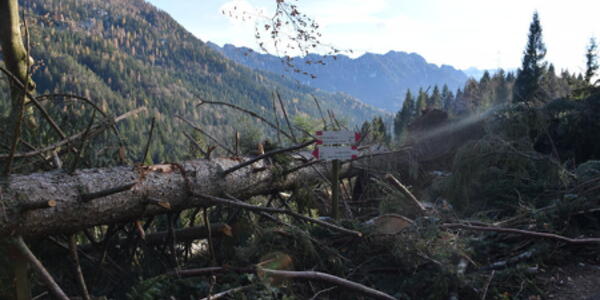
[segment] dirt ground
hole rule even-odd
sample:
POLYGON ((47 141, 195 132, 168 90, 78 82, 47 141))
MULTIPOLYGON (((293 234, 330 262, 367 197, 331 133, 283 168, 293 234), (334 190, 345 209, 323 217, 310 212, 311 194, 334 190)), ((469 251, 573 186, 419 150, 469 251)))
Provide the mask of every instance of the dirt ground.
POLYGON ((556 268, 540 274, 537 279, 544 287, 546 294, 542 297, 538 299, 534 298, 532 300, 552 299, 563 300, 600 300, 600 266, 597 262, 593 263, 585 262, 578 262, 571 265, 556 268))

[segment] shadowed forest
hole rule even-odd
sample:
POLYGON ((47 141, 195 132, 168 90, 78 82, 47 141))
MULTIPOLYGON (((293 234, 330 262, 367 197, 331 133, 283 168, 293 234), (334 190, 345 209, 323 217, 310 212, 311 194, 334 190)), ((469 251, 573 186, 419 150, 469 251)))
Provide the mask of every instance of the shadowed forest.
MULTIPOLYGON (((290 39, 302 53, 303 61, 285 53, 281 57, 251 56, 246 48, 235 60, 224 50, 196 38, 167 14, 142 0, 52 0, 32 1, 0 0, 0 299, 129 299, 476 299, 487 300, 596 299, 600 293, 600 95, 597 41, 591 37, 585 56, 586 70, 582 74, 556 69, 546 56, 542 18, 533 12, 526 45, 513 45, 523 49, 522 64, 517 71, 485 71, 480 79, 471 77, 455 90, 462 77, 455 69, 423 67, 413 74, 413 87, 433 73, 436 80, 408 90, 399 97, 387 89, 381 94, 401 98, 399 111, 389 112, 392 102, 379 107, 365 103, 351 91, 334 91, 304 83, 323 75, 332 83, 338 75, 316 70, 337 62, 352 63, 343 51, 327 46, 330 52, 321 56, 310 51, 322 46, 318 24, 302 12, 302 1, 273 1, 275 15, 256 28, 258 41, 290 39), (325 148, 321 134, 334 131, 349 132, 357 138, 351 143, 356 156, 332 160, 315 157, 316 150, 325 148), (281 64, 258 69, 262 59, 281 64), (289 77, 276 72, 281 68, 294 74, 289 77), (292 24, 292 38, 282 36, 292 24), (249 55, 252 65, 241 60, 249 55)), ((383 86, 400 83, 371 76, 383 86)))

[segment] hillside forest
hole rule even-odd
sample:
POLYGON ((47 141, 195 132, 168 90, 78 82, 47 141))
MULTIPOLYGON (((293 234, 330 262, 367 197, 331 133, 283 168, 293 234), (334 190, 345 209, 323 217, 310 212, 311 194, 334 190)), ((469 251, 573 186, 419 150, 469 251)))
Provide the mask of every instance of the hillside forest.
MULTIPOLYGON (((352 76, 337 77, 335 72, 293 66, 291 57, 277 59, 263 54, 232 58, 232 50, 200 41, 167 14, 142 0, 0 0, 0 300, 50 299, 177 299, 497 299, 596 299, 600 294, 600 99, 598 49, 593 37, 588 44, 584 74, 558 70, 546 58, 541 16, 534 11, 520 68, 514 72, 499 70, 465 80, 457 69, 427 65, 414 55, 386 54, 387 60, 411 58, 394 70, 414 82, 368 76, 382 96, 363 100, 359 89, 346 89, 352 76), (323 149, 316 131, 356 131, 355 159, 328 161, 314 158, 315 149, 323 149), (325 77, 321 83, 305 84, 319 75, 325 77), (296 68, 291 76, 285 75, 286 66, 296 68), (412 74, 405 66, 418 66, 412 74)), ((264 26, 268 37, 278 39, 279 27, 291 23, 303 42, 318 43, 318 25, 302 12, 301 1, 277 0, 273 26, 264 26)), ((346 66, 369 66, 370 55, 355 61, 339 56, 346 66)), ((306 52, 304 59, 335 60, 331 54, 320 56, 306 52)))

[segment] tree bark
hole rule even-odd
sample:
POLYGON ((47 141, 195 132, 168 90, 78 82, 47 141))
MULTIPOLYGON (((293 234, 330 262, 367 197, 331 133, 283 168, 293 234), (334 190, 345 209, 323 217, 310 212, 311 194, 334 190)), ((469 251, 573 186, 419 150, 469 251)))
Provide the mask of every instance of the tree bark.
MULTIPOLYGON (((0 43, 6 68, 29 91, 33 89, 34 85, 30 78, 29 74, 30 60, 21 35, 18 0, 0 0, 0 43)), ((11 156, 15 151, 18 144, 26 99, 26 91, 20 87, 19 83, 9 80, 11 103, 9 118, 6 123, 7 143, 11 148, 11 156)), ((10 173, 12 159, 12 155, 6 163, 6 174, 10 173)))
MULTIPOLYGON (((28 53, 23 42, 20 27, 18 0, 0 0, 0 44, 5 65, 8 71, 14 75, 25 87, 25 89, 33 89, 33 85, 29 77, 29 67, 30 65, 28 53)), ((10 155, 6 163, 4 174, 10 174, 12 166, 13 155, 16 151, 20 136, 27 90, 19 88, 19 83, 9 80, 11 103, 10 111, 8 120, 4 122, 6 134, 6 143, 10 148, 10 155)), ((13 240, 12 238, 5 246, 0 245, 0 252, 4 251, 14 254, 13 258, 8 263, 8 269, 14 276, 15 294, 15 298, 19 300, 24 299, 31 299, 31 294, 28 274, 28 263, 25 256, 17 250, 13 240)))
MULTIPOLYGON (((190 195, 208 195, 224 197, 228 194, 243 199, 254 196, 292 188, 299 184, 314 182, 319 179, 319 173, 326 174, 331 166, 323 163, 282 176, 281 166, 271 165, 261 161, 226 175, 224 171, 250 158, 220 158, 211 160, 198 160, 186 162, 182 164, 169 164, 144 167, 120 167, 77 170, 71 175, 59 170, 50 172, 25 175, 12 175, 7 178, 0 178, 0 236, 20 235, 32 237, 56 233, 72 233, 85 228, 98 225, 135 220, 145 216, 163 214, 168 211, 165 207, 151 204, 157 201, 168 203, 173 211, 196 207, 210 206, 211 201, 190 195), (36 207, 35 203, 44 203, 53 200, 57 202, 55 207, 26 210, 22 207, 36 207)), ((347 163, 341 170, 341 177, 351 176, 353 172, 347 163)))
POLYGON ((27 79, 27 73, 28 62, 27 51, 23 42, 20 26, 18 0, 0 0, 0 44, 2 47, 4 61, 8 70, 25 84, 27 79))

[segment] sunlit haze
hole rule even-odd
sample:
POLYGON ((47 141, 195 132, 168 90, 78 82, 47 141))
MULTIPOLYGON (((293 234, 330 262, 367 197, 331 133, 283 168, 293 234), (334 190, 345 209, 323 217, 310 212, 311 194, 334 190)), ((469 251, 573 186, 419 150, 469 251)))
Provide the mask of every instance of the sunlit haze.
MULTIPOLYGON (((543 28, 544 40, 548 49, 547 59, 559 69, 567 68, 572 71, 580 72, 584 70, 584 52, 590 37, 600 35, 600 23, 597 19, 597 13, 600 9, 600 2, 587 0, 556 1, 552 0, 515 0, 495 1, 461 0, 454 1, 432 0, 415 1, 397 0, 298 0, 297 4, 303 12, 314 18, 322 27, 323 41, 340 48, 355 50, 353 56, 366 52, 385 53, 391 50, 421 53, 430 63, 447 64, 463 69, 470 67, 491 69, 501 67, 507 69, 519 67, 532 14, 536 9, 539 13, 543 28)), ((222 45, 226 43, 257 49, 253 21, 242 22, 221 14, 222 8, 235 6, 249 10, 273 11, 275 0, 150 0, 151 3, 166 11, 198 38, 222 45)))

